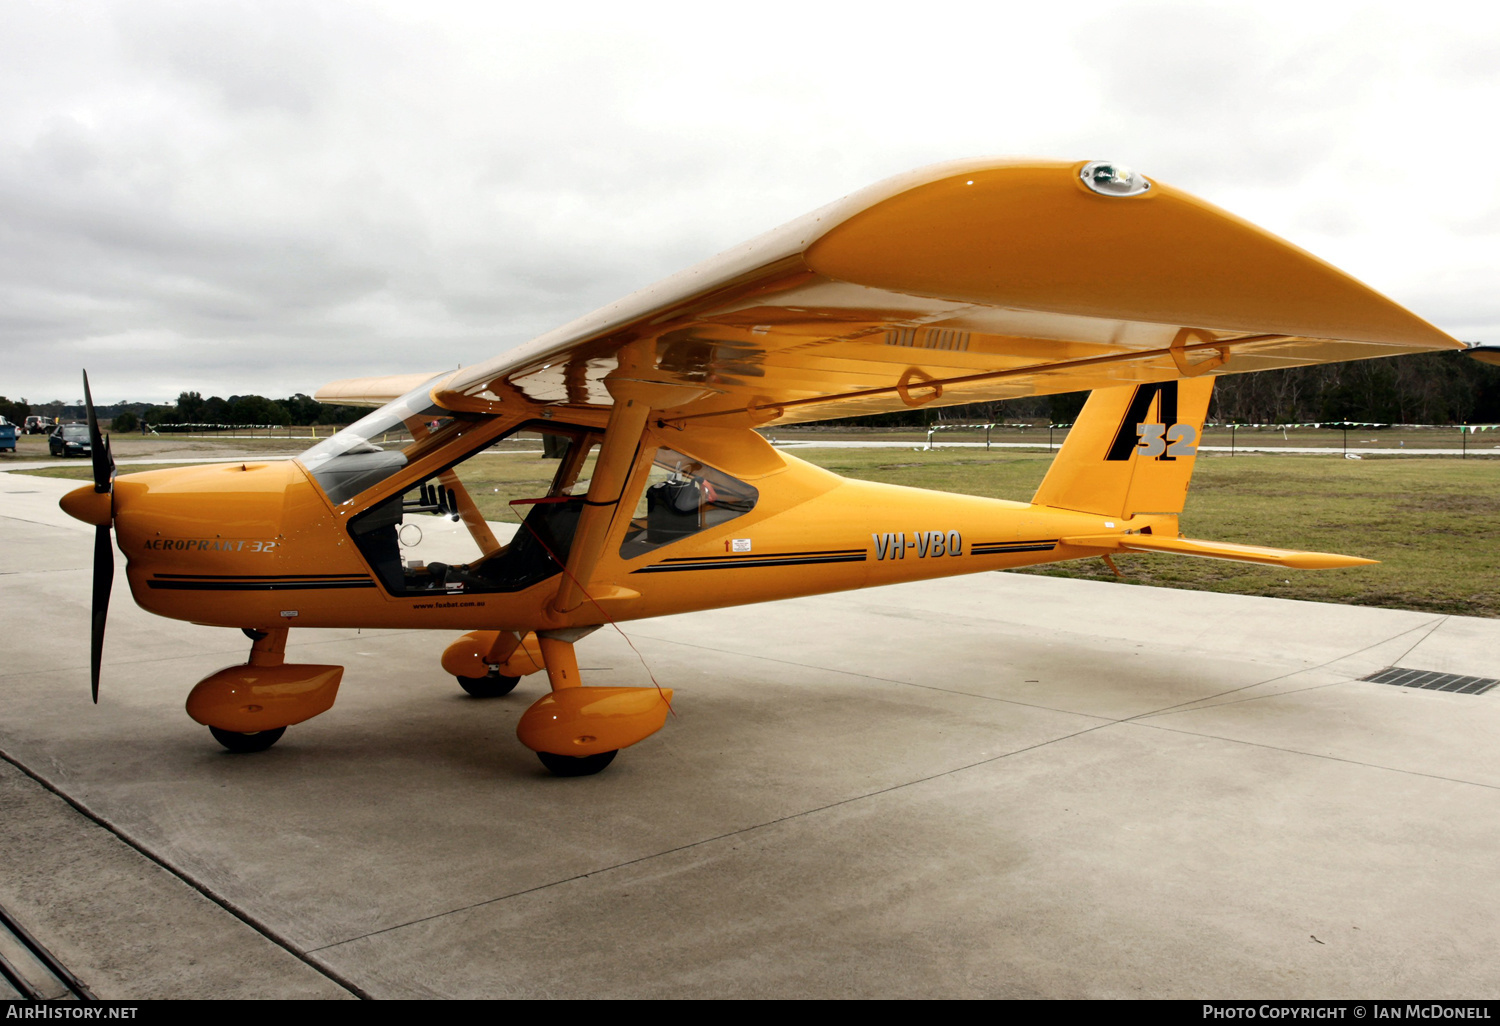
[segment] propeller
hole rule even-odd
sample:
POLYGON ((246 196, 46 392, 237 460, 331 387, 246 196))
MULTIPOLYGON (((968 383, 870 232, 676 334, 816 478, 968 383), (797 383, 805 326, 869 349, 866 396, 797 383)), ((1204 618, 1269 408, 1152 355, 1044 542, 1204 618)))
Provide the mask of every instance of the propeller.
POLYGON ((85 369, 83 379, 88 431, 90 436, 94 492, 110 495, 110 516, 106 522, 96 526, 93 575, 91 619, 91 686, 93 702, 98 703, 99 682, 106 617, 115 569, 110 535, 113 516, 113 488, 115 467, 107 436, 102 437, 85 369))

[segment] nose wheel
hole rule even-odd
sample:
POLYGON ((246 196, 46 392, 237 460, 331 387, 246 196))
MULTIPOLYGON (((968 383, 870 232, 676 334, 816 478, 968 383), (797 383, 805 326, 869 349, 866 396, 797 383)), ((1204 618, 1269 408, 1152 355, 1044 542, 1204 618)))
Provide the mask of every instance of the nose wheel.
POLYGON ((276 743, 285 732, 286 728, 281 727, 250 733, 233 732, 210 725, 209 729, 215 739, 230 752, 241 753, 259 752, 267 749, 276 743))

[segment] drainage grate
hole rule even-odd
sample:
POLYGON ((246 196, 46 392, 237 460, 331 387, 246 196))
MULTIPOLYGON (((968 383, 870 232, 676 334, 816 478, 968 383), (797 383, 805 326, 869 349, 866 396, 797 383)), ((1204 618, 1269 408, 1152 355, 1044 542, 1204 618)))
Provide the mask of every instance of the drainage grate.
POLYGON ((1401 668, 1390 667, 1359 679, 1365 681, 1455 693, 1481 695, 1494 688, 1500 681, 1495 679, 1401 668))

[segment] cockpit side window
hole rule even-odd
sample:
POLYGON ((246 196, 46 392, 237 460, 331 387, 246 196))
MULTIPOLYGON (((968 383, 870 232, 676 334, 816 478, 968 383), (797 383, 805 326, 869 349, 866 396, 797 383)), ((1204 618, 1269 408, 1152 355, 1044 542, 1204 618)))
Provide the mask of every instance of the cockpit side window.
POLYGON ((351 518, 349 528, 352 539, 389 593, 406 596, 460 595, 521 590, 558 573, 566 560, 587 489, 599 441, 596 431, 548 423, 527 424, 475 451, 470 451, 426 478, 409 480, 404 489, 351 518))
POLYGON ((647 481, 620 549, 621 559, 629 559, 741 516, 754 508, 759 492, 751 485, 679 452, 664 447, 657 450, 647 481))

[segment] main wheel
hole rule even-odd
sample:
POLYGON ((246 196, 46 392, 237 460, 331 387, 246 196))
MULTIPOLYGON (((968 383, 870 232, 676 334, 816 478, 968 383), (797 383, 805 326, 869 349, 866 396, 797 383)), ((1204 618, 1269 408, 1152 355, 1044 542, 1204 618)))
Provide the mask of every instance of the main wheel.
POLYGON ((520 676, 507 676, 497 673, 492 673, 484 677, 470 677, 460 676, 456 678, 463 689, 472 696, 479 698, 501 697, 510 693, 516 686, 520 676))
POLYGON ((557 776, 564 777, 572 777, 596 774, 608 766, 617 754, 617 749, 601 753, 579 757, 562 755, 546 752, 537 752, 538 757, 547 769, 557 776))
POLYGON ((275 744, 285 732, 286 726, 257 732, 247 733, 234 732, 211 726, 209 728, 214 738, 229 751, 237 753, 246 753, 263 751, 275 744))

